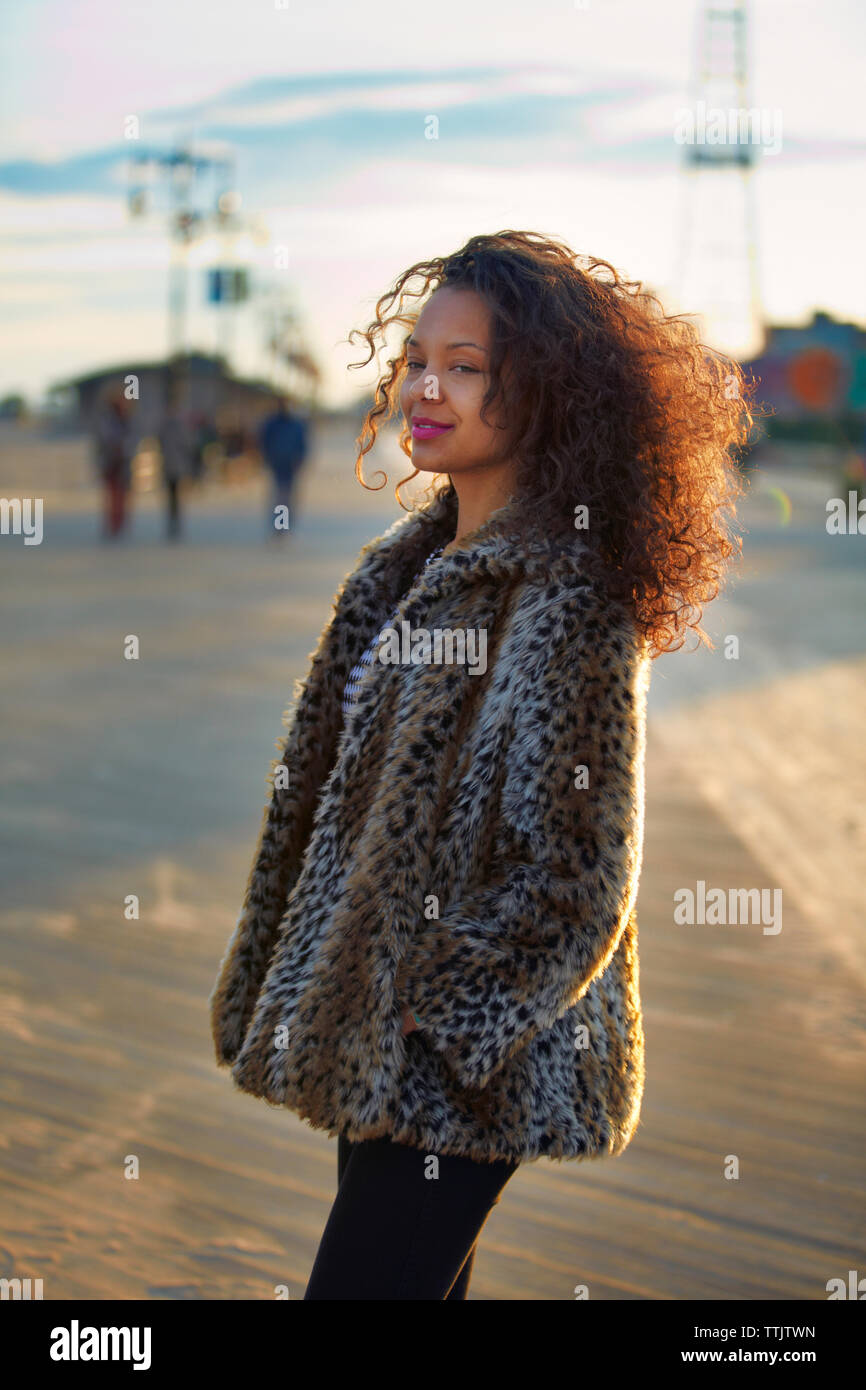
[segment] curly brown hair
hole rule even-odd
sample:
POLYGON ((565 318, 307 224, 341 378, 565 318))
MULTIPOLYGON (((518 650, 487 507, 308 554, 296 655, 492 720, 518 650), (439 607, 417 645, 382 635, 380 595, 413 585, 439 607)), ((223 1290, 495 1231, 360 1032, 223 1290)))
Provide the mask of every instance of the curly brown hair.
MULTIPOLYGON (((588 506, 590 527, 580 535, 587 546, 587 567, 602 576, 612 597, 629 602, 653 657, 681 648, 688 628, 710 647, 714 645, 700 625, 704 605, 719 593, 728 560, 741 552, 741 539, 733 534, 737 501, 745 489, 734 452, 746 444, 751 427, 750 386, 738 364, 701 344, 695 325, 678 315, 666 316, 658 299, 637 281, 625 280, 606 260, 574 254, 563 242, 535 233, 508 230, 470 238, 457 253, 413 264, 378 301, 367 331, 351 331, 366 340, 370 355, 352 368, 367 366, 394 322, 408 329, 397 357, 388 360, 357 439, 356 477, 363 487, 362 461, 375 442, 380 422, 396 414, 407 360, 406 342, 419 316, 427 295, 442 287, 472 289, 482 296, 491 314, 490 382, 480 414, 507 394, 506 444, 515 463, 516 494, 527 522, 557 533, 573 527, 576 503, 588 506)), ((410 459, 410 430, 404 427, 398 442, 410 459)), ((394 490, 401 507, 400 489, 419 474, 416 468, 394 490)), ((438 474, 430 488, 442 492, 438 474)))

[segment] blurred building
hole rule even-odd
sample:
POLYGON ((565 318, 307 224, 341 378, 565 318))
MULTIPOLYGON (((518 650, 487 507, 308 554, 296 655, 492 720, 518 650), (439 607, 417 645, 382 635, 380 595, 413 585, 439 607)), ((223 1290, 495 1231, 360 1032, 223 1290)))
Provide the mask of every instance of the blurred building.
POLYGON ((277 398, 272 387, 261 381, 238 378, 228 373, 224 358, 191 353, 170 361, 120 363, 56 384, 51 391, 57 413, 65 415, 67 423, 89 431, 110 390, 134 377, 137 382, 136 432, 139 436, 156 434, 164 413, 169 380, 176 380, 180 386, 184 411, 213 420, 229 419, 236 428, 251 431, 265 414, 273 408, 277 398))
POLYGON ((756 399, 769 405, 774 413, 764 422, 768 438, 859 444, 866 428, 866 328, 837 320, 823 312, 816 312, 805 326, 768 326, 766 343, 761 354, 741 364, 748 375, 756 378, 756 399))

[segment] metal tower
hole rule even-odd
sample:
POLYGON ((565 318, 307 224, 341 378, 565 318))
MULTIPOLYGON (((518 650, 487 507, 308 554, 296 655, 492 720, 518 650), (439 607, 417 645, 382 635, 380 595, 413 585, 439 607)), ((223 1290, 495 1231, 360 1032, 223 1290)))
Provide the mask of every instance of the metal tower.
POLYGON ((747 59, 747 7, 744 0, 702 0, 697 18, 696 59, 691 82, 692 106, 682 113, 674 136, 683 148, 683 206, 679 260, 675 276, 676 290, 682 312, 700 316, 702 336, 707 343, 735 357, 747 357, 761 349, 764 335, 757 265, 757 239, 754 190, 755 169, 765 156, 761 144, 767 113, 750 107, 747 59))

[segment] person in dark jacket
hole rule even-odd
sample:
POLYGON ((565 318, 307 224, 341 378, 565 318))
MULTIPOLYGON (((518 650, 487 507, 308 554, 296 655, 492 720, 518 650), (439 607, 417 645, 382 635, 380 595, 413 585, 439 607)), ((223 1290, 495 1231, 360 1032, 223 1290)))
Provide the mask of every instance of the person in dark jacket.
POLYGON ((194 463, 194 439, 185 418, 181 403, 180 388, 173 384, 167 390, 165 411, 158 435, 162 459, 162 472, 166 495, 166 538, 173 541, 180 539, 182 532, 181 504, 184 486, 192 476, 194 463))
POLYGON ((287 396, 281 396, 276 410, 265 419, 259 434, 259 444, 262 455, 271 473, 273 482, 272 493, 268 511, 268 534, 279 538, 287 536, 295 525, 294 506, 297 479, 307 457, 308 449, 307 427, 303 419, 292 411, 287 396))

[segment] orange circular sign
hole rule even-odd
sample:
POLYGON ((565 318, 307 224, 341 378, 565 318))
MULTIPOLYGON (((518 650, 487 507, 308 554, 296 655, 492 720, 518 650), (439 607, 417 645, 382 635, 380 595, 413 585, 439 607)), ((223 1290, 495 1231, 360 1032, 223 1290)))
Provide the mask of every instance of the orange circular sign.
POLYGON ((788 382, 793 395, 803 405, 814 408, 822 408, 834 404, 841 394, 843 379, 843 366, 838 356, 828 348, 816 347, 803 350, 788 363, 788 382))

